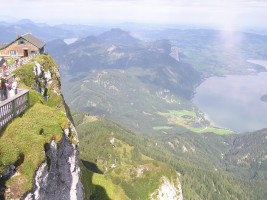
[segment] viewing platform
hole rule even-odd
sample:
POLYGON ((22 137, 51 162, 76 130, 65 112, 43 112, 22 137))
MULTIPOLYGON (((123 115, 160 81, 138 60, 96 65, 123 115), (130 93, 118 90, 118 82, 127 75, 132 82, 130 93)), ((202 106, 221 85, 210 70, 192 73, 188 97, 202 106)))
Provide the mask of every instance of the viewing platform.
POLYGON ((18 88, 17 90, 17 94, 14 96, 7 99, 3 101, 0 101, 0 130, 10 121, 14 118, 19 115, 23 112, 28 108, 30 104, 29 91, 28 89, 22 89, 18 88))
MULTIPOLYGON (((32 56, 31 56, 24 58, 19 58, 17 59, 17 63, 11 64, 13 65, 8 66, 8 69, 6 71, 7 74, 11 74, 12 72, 13 71, 19 67, 27 63, 33 59, 36 55, 32 56)), ((2 72, 0 69, 0 77, 2 77, 2 72)))

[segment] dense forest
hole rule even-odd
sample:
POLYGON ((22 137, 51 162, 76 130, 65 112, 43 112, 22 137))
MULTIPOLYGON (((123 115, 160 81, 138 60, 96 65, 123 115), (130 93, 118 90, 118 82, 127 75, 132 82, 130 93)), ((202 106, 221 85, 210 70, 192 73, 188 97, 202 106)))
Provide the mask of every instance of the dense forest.
MULTIPOLYGON (((183 195, 185 199, 231 199, 235 198, 242 199, 263 199, 267 196, 266 189, 267 185, 266 178, 266 166, 262 165, 260 169, 254 167, 255 162, 248 162, 247 166, 239 165, 234 161, 239 157, 233 149, 238 149, 238 142, 247 142, 246 137, 256 137, 251 134, 236 136, 222 136, 211 134, 199 135, 194 133, 175 137, 180 141, 179 145, 184 146, 191 139, 191 144, 198 145, 196 152, 201 151, 195 156, 189 156, 186 152, 182 153, 174 150, 166 145, 162 137, 147 138, 134 133, 111 121, 98 117, 87 114, 73 114, 78 133, 79 131, 80 148, 80 158, 83 163, 92 163, 89 166, 85 164, 84 173, 99 173, 111 179, 113 183, 103 184, 104 190, 109 190, 109 184, 114 184, 122 188, 127 196, 132 200, 135 188, 133 186, 131 190, 125 186, 124 177, 116 176, 116 172, 124 171, 129 167, 137 165, 144 162, 150 162, 151 160, 159 165, 166 164, 178 173, 182 185, 183 195), (257 171, 265 176, 240 176, 241 171, 247 174, 257 171), (220 147, 222 142, 227 142, 228 140, 232 142, 228 147, 220 147), (109 142, 113 139, 117 141, 115 146, 109 142), (183 137, 187 138, 187 141, 178 139, 183 137), (225 159, 221 159, 221 154, 225 155, 225 159), (114 160, 116 164, 114 167, 114 160)), ((258 155, 258 150, 262 150, 262 146, 257 149, 257 142, 250 144, 252 150, 244 149, 245 153, 250 152, 258 155)), ((88 190, 90 194, 98 193, 96 186, 94 189, 88 190)), ((266 135, 266 131, 261 131, 262 135, 266 135)), ((174 141, 174 136, 167 141, 174 141)), ((158 181, 158 179, 153 179, 153 181, 158 181)), ((152 190, 146 190, 147 193, 152 190)))

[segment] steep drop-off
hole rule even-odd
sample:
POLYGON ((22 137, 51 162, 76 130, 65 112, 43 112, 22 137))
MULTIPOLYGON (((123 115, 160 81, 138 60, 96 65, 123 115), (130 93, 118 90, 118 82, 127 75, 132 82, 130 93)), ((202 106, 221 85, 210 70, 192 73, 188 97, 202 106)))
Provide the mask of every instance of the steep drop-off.
POLYGON ((81 176, 78 161, 78 140, 76 131, 72 123, 72 119, 66 104, 60 90, 60 79, 57 66, 49 55, 40 55, 28 63, 22 66, 13 72, 15 76, 21 78, 20 87, 29 89, 30 97, 30 106, 27 111, 12 121, 1 131, 0 146, 0 160, 1 198, 12 199, 65 199, 83 199, 83 188, 80 180, 81 176), (38 66, 38 63, 44 73, 38 75, 38 83, 41 90, 39 92, 36 86, 36 77, 33 70, 34 66, 38 66), (46 76, 43 74, 49 74, 52 76, 46 76), (46 93, 46 99, 42 96, 46 93))

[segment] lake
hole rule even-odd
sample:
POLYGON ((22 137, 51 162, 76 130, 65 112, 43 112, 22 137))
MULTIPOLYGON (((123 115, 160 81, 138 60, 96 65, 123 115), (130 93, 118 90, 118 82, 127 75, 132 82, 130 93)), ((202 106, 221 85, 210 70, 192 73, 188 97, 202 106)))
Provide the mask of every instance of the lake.
POLYGON ((64 39, 64 42, 68 45, 69 45, 77 41, 79 39, 77 38, 68 38, 64 39))
MULTIPOLYGON (((238 132, 252 131, 264 128, 267 128, 267 102, 261 101, 262 97, 267 94, 267 73, 263 72, 256 75, 247 75, 245 76, 231 75, 224 77, 211 77, 206 80, 196 89, 196 93, 193 99, 193 101, 200 110, 204 112, 215 125, 231 129, 238 132)), ((257 64, 261 63, 261 65, 267 67, 267 61, 249 60, 249 62, 257 63, 257 64)))

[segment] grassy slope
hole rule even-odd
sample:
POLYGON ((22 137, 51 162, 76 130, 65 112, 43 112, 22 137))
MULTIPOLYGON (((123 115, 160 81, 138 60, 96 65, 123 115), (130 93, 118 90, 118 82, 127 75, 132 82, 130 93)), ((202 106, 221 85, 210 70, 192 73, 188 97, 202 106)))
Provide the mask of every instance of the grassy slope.
MULTIPOLYGON (((36 61, 41 65, 43 66, 44 70, 45 71, 49 71, 51 72, 52 80, 53 80, 49 85, 48 90, 48 94, 49 98, 47 104, 51 107, 55 107, 63 111, 65 110, 62 100, 60 89, 61 84, 60 81, 58 69, 57 65, 52 58, 48 55, 40 55, 32 60, 32 61, 26 64, 14 71, 14 74, 18 77, 20 77, 20 87, 24 88, 31 89, 30 93, 33 93, 34 85, 34 72, 33 74, 34 61, 36 61)), ((39 99, 34 98, 36 97, 31 97, 35 100, 44 102, 44 100, 39 98, 39 99)))
POLYGON ((77 129, 80 140, 80 158, 84 161, 92 163, 96 161, 97 168, 106 173, 103 174, 89 173, 87 168, 83 167, 83 174, 89 178, 84 179, 84 184, 87 196, 91 195, 91 198, 99 196, 100 191, 104 191, 105 198, 102 195, 101 199, 144 199, 148 199, 150 194, 154 192, 159 186, 161 177, 165 176, 172 180, 177 177, 176 173, 173 169, 162 163, 156 161, 140 152, 139 148, 133 144, 143 139, 119 126, 109 121, 99 118, 86 116, 81 119, 79 115, 75 115, 76 123, 78 124, 77 129), (134 142, 133 143, 124 141, 125 138, 134 142))
POLYGON ((44 144, 49 143, 53 137, 57 142, 61 139, 62 129, 67 128, 68 126, 68 121, 64 112, 64 107, 61 96, 56 94, 52 91, 59 90, 59 80, 56 74, 57 69, 56 65, 50 56, 46 55, 42 55, 35 58, 40 64, 44 66, 45 70, 50 70, 52 74, 52 81, 49 87, 49 93, 51 94, 48 102, 45 102, 43 97, 37 92, 31 89, 34 85, 34 78, 33 69, 34 63, 32 61, 27 64, 22 66, 15 71, 16 76, 21 78, 20 87, 22 87, 30 89, 30 99, 31 107, 23 114, 15 119, 10 123, 7 126, 1 133, 0 144, 0 173, 4 172, 7 166, 11 164, 15 165, 17 168, 17 175, 7 181, 6 186, 10 189, 13 196, 9 198, 21 197, 27 191, 31 190, 35 171, 45 159, 44 148, 44 144))
POLYGON ((20 117, 16 119, 7 127, 2 136, 0 140, 1 158, 1 167, 3 168, 8 165, 16 163, 17 161, 22 162, 17 169, 18 175, 10 179, 7 183, 7 187, 11 188, 11 190, 17 188, 20 184, 19 191, 16 191, 18 196, 22 196, 25 192, 30 190, 32 186, 33 178, 35 171, 45 159, 44 148, 44 144, 50 142, 51 138, 55 138, 57 143, 61 138, 62 133, 62 129, 61 124, 66 124, 66 116, 62 112, 50 107, 37 103, 28 110, 27 110, 25 114, 20 117))
POLYGON ((112 183, 112 180, 108 177, 104 175, 92 172, 85 167, 82 162, 80 162, 80 166, 82 171, 82 182, 84 187, 85 199, 95 199, 95 200, 99 199, 103 200, 114 199, 128 199, 128 198, 122 188, 112 183))

